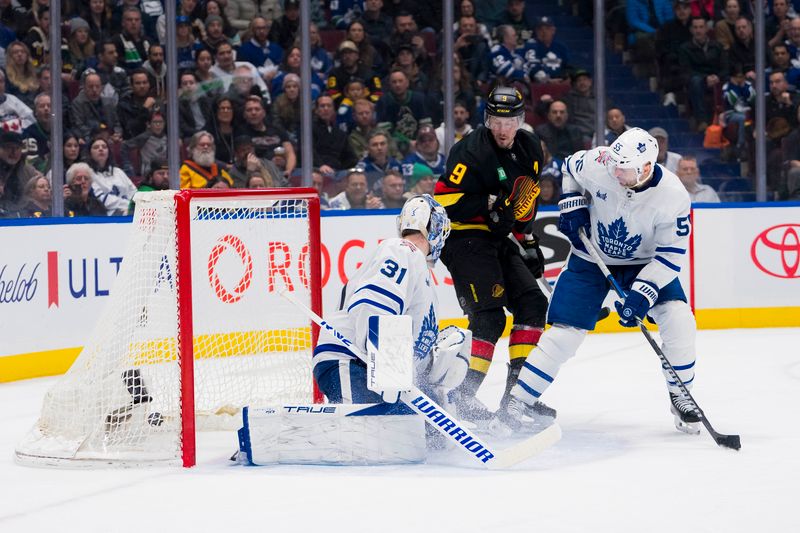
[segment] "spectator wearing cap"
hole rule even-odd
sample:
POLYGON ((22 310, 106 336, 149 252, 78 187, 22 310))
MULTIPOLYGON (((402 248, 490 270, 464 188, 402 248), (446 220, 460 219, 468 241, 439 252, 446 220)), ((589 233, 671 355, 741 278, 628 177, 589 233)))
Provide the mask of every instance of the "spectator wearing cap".
POLYGON ((588 71, 581 69, 577 69, 571 75, 571 89, 563 96, 563 100, 567 107, 569 115, 568 123, 578 129, 582 136, 585 146, 589 146, 595 130, 596 102, 593 89, 593 80, 591 75, 588 71))
POLYGON ((406 44, 411 43, 414 35, 416 35, 419 29, 414 16, 411 12, 404 9, 395 13, 393 17, 393 28, 389 38, 389 47, 392 52, 397 51, 401 44, 406 44))
POLYGON ((219 16, 222 20, 222 28, 223 34, 227 36, 232 44, 238 49, 241 44, 239 33, 237 29, 231 23, 223 7, 226 7, 228 0, 207 0, 201 4, 201 15, 204 19, 212 15, 219 16))
POLYGON ((166 158, 161 157, 153 160, 150 165, 145 175, 144 179, 138 187, 138 191, 143 192, 165 190, 170 189, 169 178, 169 166, 166 158))
MULTIPOLYGON (((469 109, 466 103, 461 100, 455 100, 453 107, 454 131, 454 143, 459 141, 474 130, 470 122, 471 118, 469 109)), ((435 130, 436 136, 441 150, 445 145, 445 126, 442 122, 435 130)))
POLYGON ((283 59, 284 52, 280 45, 269 40, 270 23, 267 18, 261 15, 257 15, 253 19, 250 24, 251 39, 243 44, 240 48, 237 54, 237 58, 241 61, 249 62, 257 68, 260 75, 266 80, 271 80, 277 71, 279 65, 283 59))
POLYGON ((220 44, 227 43, 234 47, 234 43, 224 32, 223 19, 218 15, 209 15, 204 19, 205 31, 205 37, 202 41, 202 44, 207 48, 215 53, 220 44))
POLYGON ((715 190, 711 186, 700 183, 700 177, 699 168, 695 157, 691 156, 684 156, 679 160, 676 174, 688 192, 692 202, 699 202, 719 203, 720 199, 715 190))
POLYGON ((93 132, 103 129, 110 131, 115 141, 122 141, 122 129, 119 123, 115 107, 116 102, 111 98, 103 98, 101 79, 99 75, 92 71, 87 71, 83 77, 83 86, 80 92, 70 106, 70 121, 75 131, 84 143, 88 142, 93 132))
POLYGON ((376 106, 376 115, 378 124, 388 123, 392 134, 398 144, 407 144, 415 135, 420 123, 429 118, 424 95, 419 92, 410 89, 408 77, 402 69, 394 68, 389 75, 389 90, 381 97, 376 106))
POLYGON ((433 126, 429 124, 423 124, 419 129, 416 136, 416 140, 414 144, 414 151, 408 154, 402 162, 404 175, 408 178, 411 174, 413 170, 413 166, 418 163, 424 164, 431 168, 434 175, 437 179, 445 170, 446 157, 441 152, 440 146, 433 126))
POLYGON ((386 173, 391 170, 402 171, 402 164, 390 154, 390 147, 391 139, 388 133, 383 130, 376 129, 369 135, 368 142, 367 154, 358 162, 358 166, 362 166, 371 184, 374 184, 376 180, 386 173))
POLYGON ((263 102, 259 97, 250 96, 244 104, 244 114, 245 124, 241 130, 241 134, 250 136, 253 141, 256 155, 260 158, 272 159, 274 150, 278 147, 283 147, 286 153, 287 164, 285 173, 288 177, 297 165, 297 159, 295 151, 287 132, 282 128, 266 121, 266 113, 263 102))
POLYGON ((269 40, 278 44, 285 50, 289 49, 294 43, 299 34, 300 15, 299 0, 284 0, 284 11, 283 15, 273 21, 269 34, 269 40))
POLYGON ((436 179, 432 170, 429 166, 422 163, 416 163, 410 168, 410 172, 406 180, 409 191, 403 196, 407 199, 417 195, 428 194, 433 195, 436 179))
POLYGON ((196 67, 196 54, 203 46, 197 39, 192 32, 192 22, 189 17, 181 15, 176 18, 176 39, 175 46, 177 54, 177 64, 178 70, 193 69, 196 67))
POLYGON ((123 8, 122 13, 122 32, 117 35, 113 40, 117 50, 118 57, 121 58, 121 66, 129 73, 136 69, 141 67, 146 59, 151 42, 145 34, 142 23, 142 12, 136 7, 128 5, 123 8))
POLYGON ((49 93, 39 93, 34 100, 34 114, 36 121, 30 126, 24 130, 22 135, 25 140, 25 154, 26 160, 40 172, 46 172, 50 165, 49 156, 50 150, 49 146, 50 142, 52 117, 51 116, 51 98, 49 93))
POLYGON ((23 156, 23 138, 20 133, 3 130, 0 134, 0 182, 2 182, 4 191, 3 198, 7 205, 18 208, 23 199, 25 184, 31 179, 40 174, 37 170, 26 162, 23 156))
POLYGON ((233 82, 235 76, 235 72, 238 67, 245 67, 249 72, 254 84, 258 89, 262 98, 270 99, 270 94, 264 79, 259 74, 256 68, 248 62, 234 60, 234 50, 231 44, 227 42, 222 42, 219 45, 214 56, 215 62, 213 66, 209 69, 210 74, 223 81, 223 92, 228 90, 233 82))
POLYGON ((383 11, 384 4, 384 0, 364 0, 363 11, 361 15, 365 30, 369 37, 374 41, 382 41, 388 35, 390 35, 393 28, 393 21, 391 17, 383 11))
POLYGON ((692 37, 690 30, 691 22, 691 11, 690 0, 673 0, 673 18, 663 23, 656 32, 655 43, 656 58, 658 66, 658 86, 664 94, 664 105, 677 105, 676 93, 680 93, 684 90, 679 57, 679 50, 683 44, 691 41, 692 37))
POLYGON ((668 150, 669 146, 669 136, 667 131, 660 127, 655 127, 648 130, 648 133, 655 138, 658 144, 658 154, 656 162, 664 167, 671 172, 677 173, 678 167, 678 163, 682 156, 679 154, 668 150))
POLYGON ((497 27, 496 32, 498 43, 491 47, 490 54, 491 58, 490 63, 490 74, 498 83, 503 85, 515 82, 527 83, 528 77, 526 70, 526 60, 524 56, 517 52, 517 33, 513 26, 507 25, 501 25, 497 27))
POLYGON ((315 119, 312 125, 312 136, 313 166, 318 167, 325 174, 332 174, 339 170, 351 167, 356 164, 357 158, 348 141, 347 134, 336 126, 336 112, 332 98, 327 95, 322 95, 315 101, 315 119))
POLYGON ((229 186, 233 186, 233 181, 228 172, 217 164, 215 156, 215 147, 213 135, 205 131, 201 131, 193 135, 188 146, 189 158, 184 161, 180 169, 180 189, 194 189, 207 188, 221 180, 226 182, 229 186))
POLYGON ((264 181, 266 187, 284 187, 288 185, 288 182, 282 171, 278 168, 269 160, 259 158, 255 153, 253 142, 248 136, 242 135, 236 137, 234 141, 235 149, 234 165, 230 168, 229 172, 232 179, 234 188, 244 188, 248 186, 248 181, 252 175, 259 175, 264 181))
POLYGON ((122 67, 118 66, 118 54, 116 45, 110 39, 99 43, 97 47, 97 57, 95 61, 89 61, 87 64, 88 68, 84 71, 84 75, 91 70, 93 70, 100 75, 103 87, 103 97, 112 99, 116 103, 121 95, 127 94, 131 90, 129 81, 128 74, 122 67))
POLYGON ((192 71, 182 71, 179 76, 179 91, 178 96, 180 133, 181 139, 187 139, 192 136, 196 132, 206 128, 206 123, 212 118, 212 103, 210 99, 199 87, 196 76, 192 71))
POLYGON ((526 4, 524 0, 507 0, 506 8, 502 13, 499 20, 499 24, 510 25, 514 27, 517 33, 517 48, 521 47, 525 42, 534 37, 532 29, 535 27, 536 21, 526 9, 526 4))
POLYGON ((537 20, 535 28, 535 41, 526 43, 525 50, 534 50, 537 60, 533 62, 528 61, 528 76, 531 80, 541 83, 563 80, 567 78, 569 62, 569 51, 565 44, 555 40, 556 27, 551 17, 543 16, 537 20))
POLYGON ((584 148, 581 132, 574 126, 570 125, 568 122, 569 115, 567 105, 561 100, 555 100, 550 105, 547 112, 547 122, 536 127, 535 132, 546 144, 550 152, 554 158, 562 160, 573 153, 584 148))
POLYGON ((684 80, 687 84, 693 117, 698 131, 703 132, 711 120, 711 110, 706 100, 707 95, 712 94, 715 88, 721 85, 728 72, 728 54, 719 44, 711 40, 708 35, 708 27, 704 18, 694 16, 691 20, 690 29, 692 40, 682 45, 679 52, 679 59, 684 80))
POLYGON ((153 160, 166 157, 167 151, 166 124, 165 117, 159 109, 155 109, 147 115, 144 131, 137 135, 123 142, 121 152, 123 169, 128 176, 143 176, 148 173, 153 160), (134 168, 131 162, 130 154, 135 151, 138 155, 139 168, 134 168))
POLYGON ((406 74, 410 83, 410 88, 416 91, 425 92, 429 84, 428 76, 420 69, 417 63, 414 47, 411 43, 401 44, 398 50, 395 51, 395 59, 392 65, 392 69, 397 68, 403 70, 406 74))
POLYGON ((120 97, 117 107, 117 114, 124 139, 131 139, 147 130, 147 125, 151 112, 158 107, 158 101, 151 94, 151 78, 146 70, 140 68, 131 73, 131 92, 120 97))
POLYGON ((358 48, 352 41, 344 40, 339 45, 337 54, 340 65, 332 69, 327 80, 327 94, 334 98, 334 102, 338 105, 344 97, 343 90, 349 79, 358 78, 365 81, 368 92, 367 97, 375 104, 382 95, 382 86, 380 78, 359 63, 360 53, 358 48))
POLYGON ((384 209, 398 209, 402 208, 406 200, 404 196, 405 190, 405 179, 401 171, 390 169, 383 176, 380 181, 381 187, 381 201, 384 209))
POLYGON ((367 178, 363 170, 359 167, 348 169, 344 179, 344 190, 329 200, 329 209, 334 210, 361 209, 379 209, 383 207, 380 198, 369 192, 367 178))
POLYGON ((106 216, 107 211, 104 205, 97 199, 92 188, 92 177, 93 173, 92 169, 88 164, 81 162, 77 162, 67 167, 65 176, 64 193, 64 207, 69 216, 106 216))
POLYGON ((472 79, 479 83, 487 83, 490 72, 490 41, 481 34, 480 26, 473 14, 462 14, 457 23, 457 30, 454 34, 456 38, 454 49, 460 59, 461 63, 469 73, 472 79))
POLYGON ((62 61, 62 79, 65 81, 71 81, 78 80, 85 69, 90 59, 94 57, 95 53, 95 42, 91 37, 89 30, 89 26, 86 20, 79 17, 75 17, 69 21, 70 30, 69 35, 66 39, 66 46, 62 45, 61 51, 62 61))
MULTIPOLYGON (((302 72, 301 67, 301 62, 302 52, 299 46, 293 46, 287 49, 282 62, 279 66, 279 69, 272 81, 272 86, 271 94, 273 102, 283 90, 283 80, 286 75, 291 74, 301 76, 302 72)), ((316 99, 325 90, 325 83, 313 70, 311 73, 311 93, 312 99, 316 99)))

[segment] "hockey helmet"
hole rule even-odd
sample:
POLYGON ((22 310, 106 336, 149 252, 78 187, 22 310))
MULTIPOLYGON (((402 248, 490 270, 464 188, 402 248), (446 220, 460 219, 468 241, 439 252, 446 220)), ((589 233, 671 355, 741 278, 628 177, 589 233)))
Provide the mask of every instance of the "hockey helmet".
POLYGON ((402 236, 405 230, 413 230, 418 231, 427 239, 430 248, 427 258, 429 264, 434 265, 439 257, 445 241, 450 233, 450 221, 444 208, 428 194, 413 196, 406 201, 397 220, 398 235, 402 236))
POLYGON ((658 143, 649 133, 640 128, 631 128, 620 135, 612 144, 610 153, 611 157, 607 166, 610 175, 618 180, 623 187, 633 188, 644 184, 652 175, 658 155, 658 143), (649 169, 644 168, 650 163, 649 169))
POLYGON ((521 126, 524 119, 524 100, 522 95, 519 90, 511 87, 497 86, 490 93, 487 99, 485 111, 485 124, 487 128, 491 128, 494 122, 502 123, 502 121, 497 121, 493 120, 494 116, 500 119, 511 118, 515 119, 512 121, 506 121, 511 125, 521 126))

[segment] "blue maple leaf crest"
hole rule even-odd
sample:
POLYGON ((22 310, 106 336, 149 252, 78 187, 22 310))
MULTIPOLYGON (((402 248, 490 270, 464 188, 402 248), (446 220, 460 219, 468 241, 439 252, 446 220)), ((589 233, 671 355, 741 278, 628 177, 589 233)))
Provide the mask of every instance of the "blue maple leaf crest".
POLYGON ((629 237, 628 230, 621 216, 606 227, 603 223, 598 222, 598 242, 602 251, 609 257, 621 259, 629 259, 633 257, 641 242, 641 235, 634 235, 629 237))
POLYGON ((418 337, 414 345, 414 355, 415 359, 421 360, 428 356, 436 340, 438 332, 438 322, 433 304, 431 304, 429 311, 423 320, 418 337))
POLYGON ((644 153, 646 149, 646 147, 645 143, 641 142, 637 145, 637 149, 640 153, 644 153))

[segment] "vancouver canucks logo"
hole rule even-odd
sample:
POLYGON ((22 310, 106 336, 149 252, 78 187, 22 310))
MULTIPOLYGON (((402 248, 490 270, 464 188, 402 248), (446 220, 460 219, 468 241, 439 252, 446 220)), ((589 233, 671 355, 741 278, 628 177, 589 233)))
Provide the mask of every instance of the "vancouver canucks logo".
POLYGON ((621 216, 606 227, 602 222, 598 222, 598 239, 600 247, 607 256, 620 259, 629 259, 633 257, 641 242, 641 235, 637 235, 629 236, 628 230, 621 216))
POLYGON ((433 304, 431 304, 429 312, 423 320, 418 337, 414 345, 414 357, 419 360, 424 359, 430 352, 436 340, 438 331, 437 326, 437 320, 433 304))
POLYGON ((644 153, 646 149, 646 146, 644 142, 640 142, 637 146, 637 150, 641 153, 644 153))

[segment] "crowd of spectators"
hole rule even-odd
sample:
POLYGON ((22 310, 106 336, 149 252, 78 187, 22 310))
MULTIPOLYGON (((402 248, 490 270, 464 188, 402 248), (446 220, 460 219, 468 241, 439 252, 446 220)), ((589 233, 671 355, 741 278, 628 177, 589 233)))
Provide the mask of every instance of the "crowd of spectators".
MULTIPOLYGON (((130 214, 134 192, 167 188, 167 106, 178 105, 181 146, 180 186, 186 188, 284 187, 299 184, 302 167, 312 166, 312 180, 327 209, 397 208, 408 194, 431 191, 445 164, 440 3, 405 0, 311 1, 312 161, 302 161, 300 126, 301 51, 298 0, 178 0, 176 22, 179 93, 171 96, 166 91, 166 17, 163 3, 156 0, 74 0, 62 2, 61 73, 50 73, 49 2, 0 0, 0 187, 0 217, 50 216, 50 139, 53 126, 63 129, 64 194, 66 215, 130 214), (65 113, 52 121, 50 93, 60 82, 65 113)), ((591 73, 570 63, 570 50, 558 39, 555 21, 549 16, 536 17, 525 0, 488 2, 457 1, 454 27, 455 141, 478 125, 483 115, 483 97, 496 84, 514 85, 528 98, 527 121, 542 139, 548 161, 542 172, 542 203, 554 203, 560 188, 560 160, 576 150, 610 142, 628 127, 622 109, 596 110, 591 73), (607 127, 598 140, 593 120, 596 112, 607 112, 607 127)), ((640 64, 650 62, 667 104, 685 100, 699 130, 716 119, 729 129, 737 154, 744 158, 751 147, 754 55, 750 9, 730 0, 721 5, 693 0, 628 0, 625 21, 609 16, 615 30, 627 32, 622 48, 633 49, 640 64)), ((800 77, 800 21, 785 0, 772 0, 769 22, 770 61, 768 111, 772 190, 786 198, 800 193, 787 187, 798 182, 800 159, 786 159, 786 138, 798 137, 798 96, 794 85, 800 77)), ((668 133, 659 129, 660 160, 677 171, 680 155, 668 151, 668 133)))

